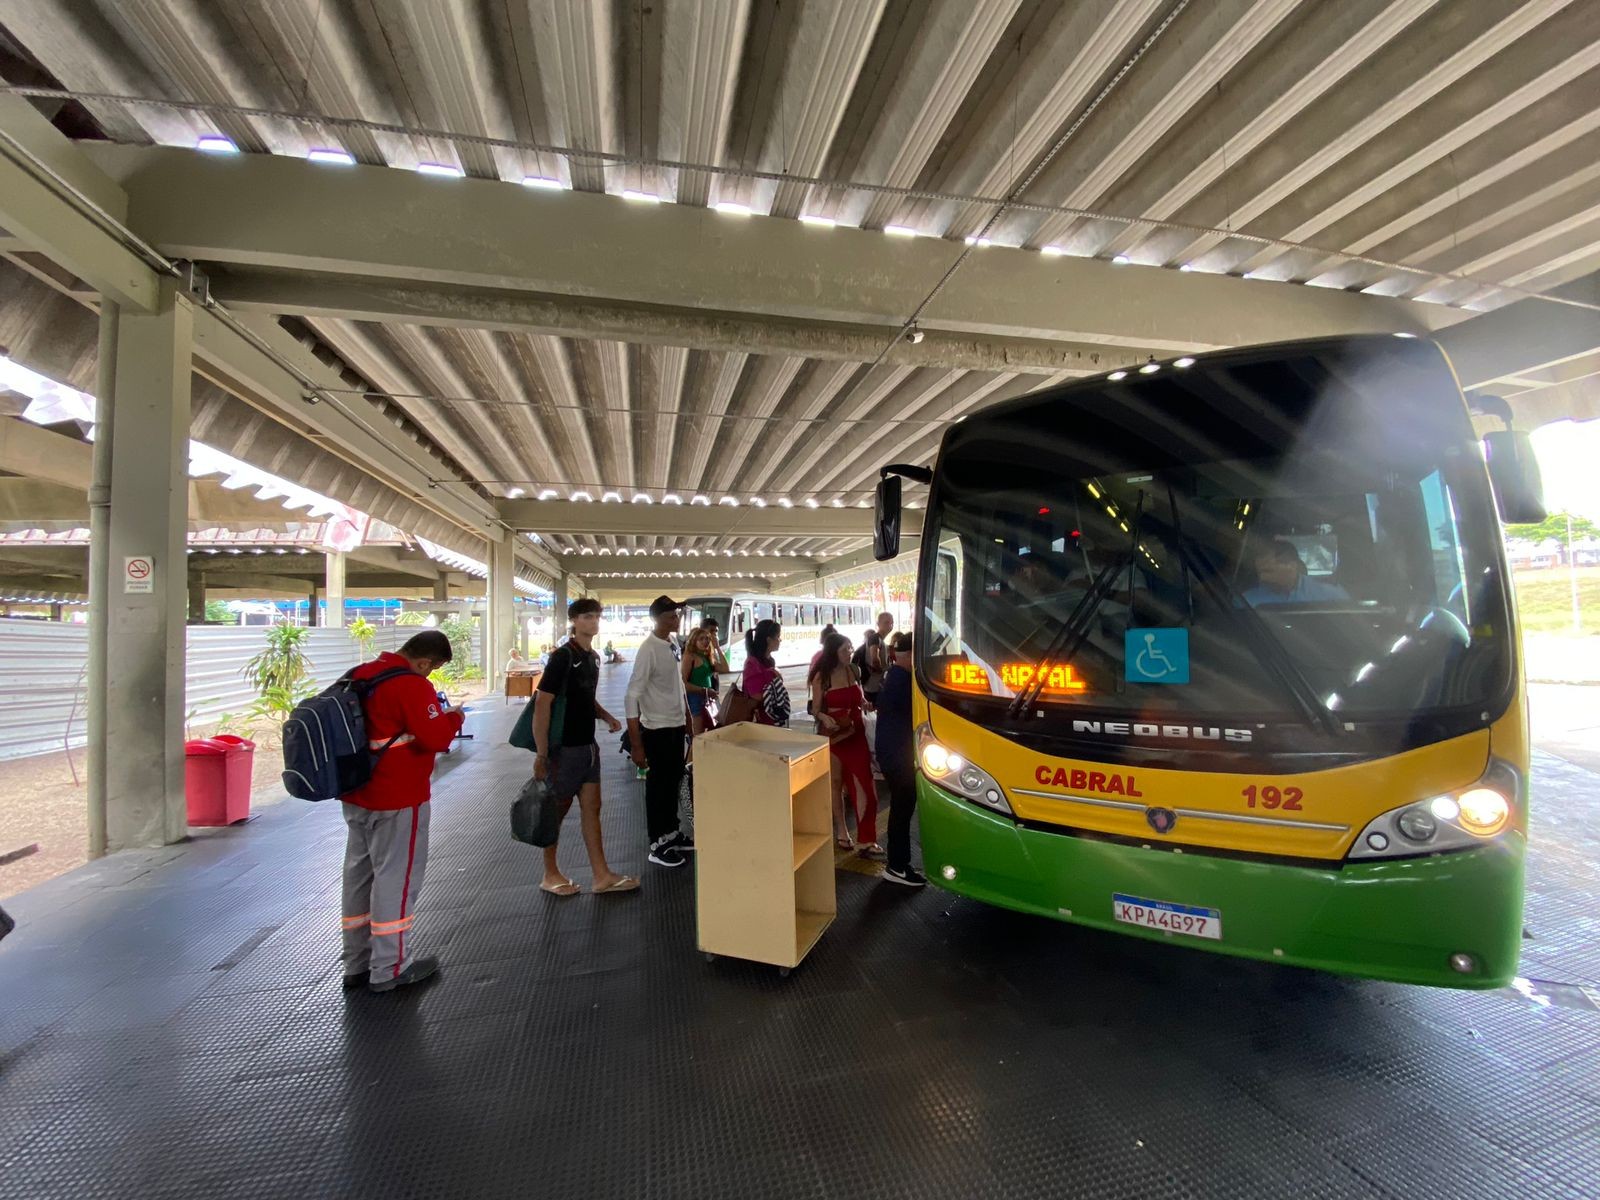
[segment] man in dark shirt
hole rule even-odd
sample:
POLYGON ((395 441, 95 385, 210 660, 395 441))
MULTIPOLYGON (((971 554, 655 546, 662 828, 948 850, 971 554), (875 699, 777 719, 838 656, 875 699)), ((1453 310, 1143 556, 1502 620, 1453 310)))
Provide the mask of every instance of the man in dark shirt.
POLYGON ((892 614, 885 612, 878 614, 875 627, 865 632, 863 640, 865 673, 862 680, 862 688, 869 707, 876 704, 886 671, 890 665, 891 641, 894 619, 892 614))
POLYGON ((905 886, 920 887, 925 885, 925 877, 910 864, 910 825, 917 798, 912 727, 912 639, 909 633, 894 634, 890 643, 891 661, 878 694, 875 747, 877 758, 890 792, 890 804, 885 880, 905 886))
MULTIPOLYGON (((595 732, 597 718, 605 720, 613 733, 621 730, 621 723, 595 700, 601 663, 591 644, 599 628, 601 605, 596 598, 582 598, 568 606, 571 638, 551 652, 535 695, 534 737, 537 748, 533 772, 536 779, 549 779, 564 819, 575 795, 579 800, 582 832, 591 865, 594 893, 636 891, 639 880, 612 872, 605 857, 600 819, 601 795, 601 767, 595 732)), ((544 877, 540 888, 554 896, 576 895, 579 886, 559 870, 557 844, 544 849, 544 877)))

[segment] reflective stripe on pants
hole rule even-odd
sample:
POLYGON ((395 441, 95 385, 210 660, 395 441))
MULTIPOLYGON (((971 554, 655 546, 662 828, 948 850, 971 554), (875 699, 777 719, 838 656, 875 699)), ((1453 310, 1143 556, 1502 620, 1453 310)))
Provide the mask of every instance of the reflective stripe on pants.
POLYGON ((371 982, 394 978, 409 965, 412 957, 407 936, 414 919, 415 898, 422 885, 426 863, 431 803, 395 811, 376 811, 347 803, 342 806, 348 831, 343 881, 343 962, 346 975, 368 970, 371 982))

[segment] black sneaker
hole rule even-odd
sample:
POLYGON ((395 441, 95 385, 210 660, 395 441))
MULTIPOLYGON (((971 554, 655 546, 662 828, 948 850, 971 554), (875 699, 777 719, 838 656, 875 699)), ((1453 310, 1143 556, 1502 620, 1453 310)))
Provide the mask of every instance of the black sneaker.
POLYGON ((649 852, 648 858, 651 863, 665 867, 680 867, 686 865, 687 859, 674 842, 666 842, 652 847, 649 852))
POLYGON ((927 881, 924 876, 913 867, 908 867, 904 869, 886 868, 883 875, 885 881, 908 887, 919 888, 925 886, 927 881))
POLYGON ((685 853, 694 852, 695 846, 692 837, 680 831, 673 836, 670 844, 679 851, 685 853))
POLYGON ((380 983, 368 983, 369 990, 376 992, 388 992, 404 986, 420 982, 434 975, 440 966, 438 957, 418 957, 404 970, 400 972, 398 976, 380 983))

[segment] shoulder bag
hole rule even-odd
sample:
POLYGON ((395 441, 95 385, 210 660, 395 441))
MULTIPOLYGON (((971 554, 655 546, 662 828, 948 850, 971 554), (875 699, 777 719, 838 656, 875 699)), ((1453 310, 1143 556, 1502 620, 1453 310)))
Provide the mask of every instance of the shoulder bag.
POLYGON ((754 700, 745 694, 737 680, 730 687, 726 701, 719 706, 720 710, 718 728, 754 720, 758 706, 754 700))
MULTIPOLYGON (((537 747, 534 735, 534 719, 536 714, 537 688, 519 715, 508 737, 508 741, 512 746, 537 753, 537 747)), ((568 673, 564 680, 561 692, 554 698, 547 736, 552 754, 560 745, 560 733, 563 728, 567 685, 575 665, 569 645, 565 644, 556 651, 566 650, 568 659, 568 673)))

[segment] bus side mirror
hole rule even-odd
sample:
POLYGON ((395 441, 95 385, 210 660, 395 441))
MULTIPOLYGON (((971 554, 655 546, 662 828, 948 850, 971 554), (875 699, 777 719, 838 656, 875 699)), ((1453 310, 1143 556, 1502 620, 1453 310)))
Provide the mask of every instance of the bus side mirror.
POLYGON ((886 561, 898 556, 901 527, 901 506, 902 480, 897 476, 889 475, 881 478, 877 484, 875 500, 875 517, 873 546, 875 560, 886 561))
POLYGON ((1541 473, 1527 432, 1509 430, 1486 433, 1483 439, 1485 460, 1501 519, 1508 524, 1537 524, 1547 517, 1543 494, 1541 473))

